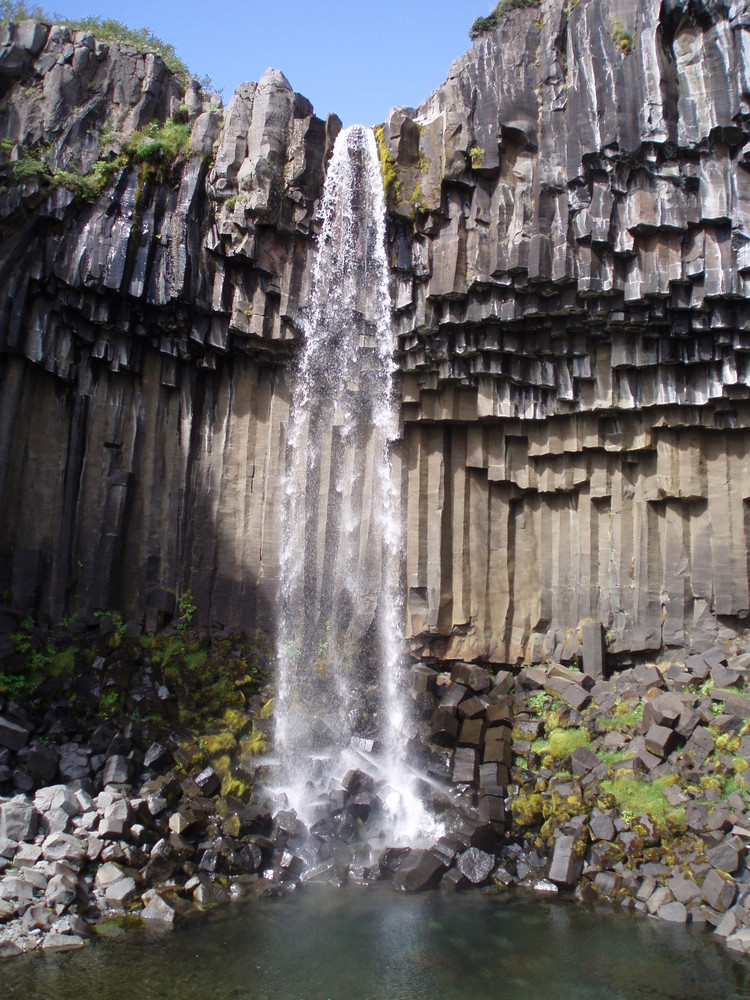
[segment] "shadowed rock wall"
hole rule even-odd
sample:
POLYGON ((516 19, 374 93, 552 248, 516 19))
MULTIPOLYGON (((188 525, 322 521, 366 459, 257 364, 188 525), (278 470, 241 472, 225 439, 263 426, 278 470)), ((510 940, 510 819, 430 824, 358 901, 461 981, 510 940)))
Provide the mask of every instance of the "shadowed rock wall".
MULTIPOLYGON (((515 10, 453 65, 446 82, 418 109, 394 109, 384 125, 380 146, 388 159, 393 304, 401 351, 404 432, 399 451, 405 489, 407 628, 415 652, 427 656, 508 660, 574 655, 582 618, 602 620, 615 651, 711 645, 748 614, 747 472, 750 358, 750 156, 746 149, 750 100, 750 5, 666 0, 545 0, 539 8, 515 10)), ((95 607, 170 608, 189 585, 204 616, 250 625, 273 616, 290 362, 308 292, 316 207, 338 119, 319 120, 277 71, 240 88, 224 111, 192 87, 183 93, 158 58, 26 23, 8 31, 0 56, 0 164, 5 190, 0 195, 0 586, 17 602, 52 614, 95 607), (192 122, 190 150, 175 162, 140 162, 126 151, 133 132, 170 115, 192 122), (99 196, 85 202, 55 170, 89 172, 99 158, 125 155, 99 196), (31 158, 44 165, 34 174, 17 167, 31 158)))

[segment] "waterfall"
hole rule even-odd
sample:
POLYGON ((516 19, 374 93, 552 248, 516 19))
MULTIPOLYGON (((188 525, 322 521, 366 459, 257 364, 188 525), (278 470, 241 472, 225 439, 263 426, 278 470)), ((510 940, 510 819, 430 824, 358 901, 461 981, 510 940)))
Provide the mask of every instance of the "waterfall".
POLYGON ((304 340, 294 377, 287 441, 278 643, 278 695, 276 709, 276 743, 281 759, 284 800, 305 820, 314 820, 316 804, 352 766, 375 762, 393 839, 417 839, 426 822, 403 759, 409 731, 400 647, 401 585, 400 470, 393 448, 398 435, 398 408, 394 393, 396 339, 391 320, 388 267, 385 243, 385 200, 374 134, 368 129, 355 125, 339 133, 327 171, 309 303, 304 322, 304 340))

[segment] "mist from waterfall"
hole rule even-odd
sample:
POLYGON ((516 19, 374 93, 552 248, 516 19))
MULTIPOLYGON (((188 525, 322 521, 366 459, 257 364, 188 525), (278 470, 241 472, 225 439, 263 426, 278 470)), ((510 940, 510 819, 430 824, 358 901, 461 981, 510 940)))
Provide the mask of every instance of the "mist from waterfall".
POLYGON ((348 768, 361 766, 364 752, 379 772, 390 840, 415 842, 431 832, 404 761, 408 730, 400 646, 402 606, 401 573, 400 465, 392 449, 398 435, 398 409, 394 393, 396 339, 391 319, 388 266, 385 243, 385 200, 375 138, 371 130, 354 126, 339 133, 328 167, 321 206, 322 226, 318 237, 304 339, 293 384, 287 444, 278 641, 278 695, 276 709, 276 745, 281 758, 283 797, 305 821, 315 820, 316 801, 333 788, 348 768))

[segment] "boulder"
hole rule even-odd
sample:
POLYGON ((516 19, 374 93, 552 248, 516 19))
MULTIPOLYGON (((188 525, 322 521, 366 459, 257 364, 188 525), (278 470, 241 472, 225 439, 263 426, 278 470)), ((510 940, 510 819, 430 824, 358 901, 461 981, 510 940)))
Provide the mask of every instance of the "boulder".
POLYGON ((26 726, 22 725, 11 719, 4 716, 0 716, 0 746, 4 747, 12 751, 18 751, 27 744, 30 734, 30 729, 26 726))
POLYGON ((477 848, 471 847, 456 859, 456 868, 469 882, 475 885, 479 885, 486 881, 494 868, 496 863, 494 855, 482 851, 477 848))
POLYGON ((124 908, 128 902, 132 900, 137 894, 137 888, 135 880, 131 877, 123 877, 107 886, 105 893, 105 900, 111 906, 117 908, 124 908))
POLYGON ((45 860, 63 862, 75 868, 79 868, 85 859, 86 853, 84 845, 80 839, 72 835, 61 833, 53 833, 42 842, 42 852, 45 860))
POLYGON ((712 869, 705 878, 702 887, 702 899, 717 912, 722 913, 730 907, 736 896, 737 888, 734 879, 729 875, 712 869))
POLYGON ((582 867, 582 858, 576 847, 576 838, 571 835, 562 834, 555 837, 549 866, 548 877, 555 884, 567 887, 573 887, 578 880, 582 867))
POLYGON ((431 851, 426 849, 415 849, 410 851, 399 866, 393 878, 393 885, 397 890, 407 892, 415 892, 437 886, 443 874, 446 870, 446 866, 441 858, 431 851))
POLYGON ((163 897, 158 894, 154 894, 140 913, 141 919, 149 923, 173 927, 176 917, 176 911, 163 897))
POLYGON ((6 839, 17 842, 32 841, 37 831, 38 821, 38 813, 32 803, 24 796, 18 796, 10 800, 0 804, 0 839, 6 839))
POLYGON ((122 785, 128 783, 130 775, 130 762, 127 757, 119 754, 115 754, 107 759, 102 774, 102 783, 104 786, 111 785, 122 785))

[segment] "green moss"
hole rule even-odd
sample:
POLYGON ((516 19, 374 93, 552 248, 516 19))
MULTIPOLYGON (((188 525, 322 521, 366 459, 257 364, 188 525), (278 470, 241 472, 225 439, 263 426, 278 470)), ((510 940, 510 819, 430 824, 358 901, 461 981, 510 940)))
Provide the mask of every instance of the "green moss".
POLYGON ((270 699, 266 702, 265 702, 258 714, 258 718, 264 720, 271 719, 274 707, 274 699, 270 699))
POLYGON ((221 793, 222 797, 232 796, 246 802, 252 790, 252 784, 244 781, 228 773, 223 776, 221 787, 221 793))
POLYGON ((185 665, 189 671, 199 671, 204 668, 208 659, 208 654, 206 650, 200 650, 200 649, 187 654, 185 658, 185 665))
POLYGON ((606 780, 601 783, 601 790, 612 795, 623 818, 632 818, 646 814, 661 828, 685 826, 685 812, 683 807, 672 807, 665 796, 665 788, 675 780, 671 776, 661 777, 650 783, 638 778, 619 775, 612 780, 606 780))
POLYGON ((644 709, 644 702, 638 703, 634 708, 630 708, 628 702, 618 701, 615 705, 613 716, 601 718, 599 721, 602 728, 606 731, 614 731, 635 730, 640 728, 642 722, 644 709))
POLYGON ((535 792, 527 794, 521 792, 511 801, 511 811, 515 824, 522 828, 530 828, 540 825, 544 818, 544 801, 542 795, 535 792))
POLYGON ((537 740, 532 745, 532 749, 539 753, 548 755, 554 762, 561 762, 567 760, 576 748, 590 745, 590 738, 586 730, 579 728, 562 729, 556 727, 549 735, 548 740, 537 740))
POLYGON ((233 754, 237 748, 237 742, 235 736, 229 731, 219 733, 210 734, 203 737, 201 742, 204 750, 211 757, 219 757, 224 754, 233 754))
POLYGON ((254 726, 249 736, 242 740, 241 745, 242 752, 250 754, 254 756, 262 755, 267 750, 267 739, 265 734, 254 726))
POLYGON ((374 130, 378 151, 384 188, 387 200, 392 203, 399 202, 401 195, 402 185, 398 175, 396 162, 389 149, 384 134, 384 125, 379 125, 374 130))
POLYGON ((606 764, 611 766, 612 764, 631 759, 634 755, 624 750, 606 751, 599 750, 597 754, 601 761, 606 764))
POLYGON ((68 648, 54 655, 49 667, 49 672, 54 676, 72 673, 75 668, 76 662, 76 657, 79 651, 76 647, 68 647, 68 648))

